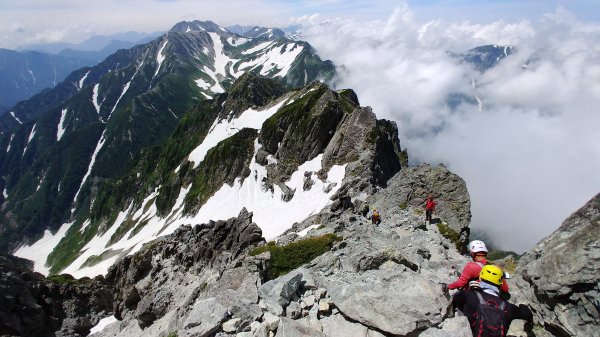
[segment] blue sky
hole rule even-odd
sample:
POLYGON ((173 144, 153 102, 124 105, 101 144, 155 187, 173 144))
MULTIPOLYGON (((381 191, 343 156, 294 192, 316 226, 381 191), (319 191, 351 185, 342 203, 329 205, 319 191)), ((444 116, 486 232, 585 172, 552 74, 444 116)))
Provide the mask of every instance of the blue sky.
POLYGON ((434 20, 457 21, 467 21, 475 23, 488 23, 494 21, 514 22, 523 20, 538 21, 544 13, 551 12, 560 6, 572 13, 581 21, 600 21, 600 5, 598 1, 586 0, 559 1, 549 0, 452 0, 442 1, 434 0, 412 1, 386 0, 373 1, 369 0, 294 0, 290 1, 270 0, 231 0, 220 2, 200 0, 106 0, 102 1, 80 0, 0 0, 0 48, 16 49, 29 44, 61 41, 80 42, 92 35, 106 35, 127 31, 153 32, 167 30, 177 22, 184 20, 212 20, 224 26, 238 23, 272 26, 283 26, 293 23, 302 17, 318 14, 318 19, 346 18, 358 21, 385 20, 396 7, 407 5, 413 13, 414 19, 423 22, 434 20))

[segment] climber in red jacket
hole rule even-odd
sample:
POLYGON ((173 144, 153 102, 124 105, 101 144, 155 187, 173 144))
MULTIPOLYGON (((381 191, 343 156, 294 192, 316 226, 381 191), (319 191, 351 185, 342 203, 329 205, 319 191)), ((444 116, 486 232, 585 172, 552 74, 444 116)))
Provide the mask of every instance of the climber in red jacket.
MULTIPOLYGON (((448 289, 468 289, 469 281, 478 280, 482 269, 488 262, 486 258, 488 251, 484 243, 479 240, 475 240, 469 243, 469 248, 470 254, 473 260, 472 262, 468 262, 464 268, 458 280, 452 284, 448 285, 448 289)), ((500 290, 506 294, 510 291, 505 279, 502 279, 502 283, 500 290)))
POLYGON ((437 203, 434 201, 433 197, 430 193, 425 201, 426 215, 426 222, 427 222, 431 223, 432 219, 432 216, 435 211, 435 207, 437 203))

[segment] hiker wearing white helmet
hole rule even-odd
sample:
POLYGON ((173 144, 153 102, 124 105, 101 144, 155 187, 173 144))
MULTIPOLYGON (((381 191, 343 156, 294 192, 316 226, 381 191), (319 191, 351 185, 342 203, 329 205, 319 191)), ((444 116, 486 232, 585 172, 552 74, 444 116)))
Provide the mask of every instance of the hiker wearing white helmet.
MULTIPOLYGON (((474 280, 478 280, 483 267, 488 264, 487 257, 488 250, 484 242, 480 240, 473 240, 468 245, 470 254, 473 261, 466 264, 458 280, 448 286, 448 289, 464 289, 468 288, 469 282, 474 280)), ((503 293, 508 293, 509 289, 508 285, 504 279, 500 288, 503 293)))

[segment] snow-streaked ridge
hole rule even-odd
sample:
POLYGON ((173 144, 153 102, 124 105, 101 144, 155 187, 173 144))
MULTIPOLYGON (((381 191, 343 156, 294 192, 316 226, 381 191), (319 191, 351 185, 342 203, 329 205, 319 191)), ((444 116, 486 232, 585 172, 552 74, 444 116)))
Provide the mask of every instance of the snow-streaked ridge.
MULTIPOLYGON (((292 199, 287 202, 283 201, 283 191, 277 186, 271 191, 263 186, 263 179, 267 173, 266 168, 255 162, 254 155, 249 167, 251 174, 245 180, 237 179, 232 186, 225 184, 201 207, 197 214, 190 216, 183 216, 183 203, 190 188, 181 188, 178 198, 170 214, 164 217, 158 217, 155 201, 158 189, 147 197, 138 209, 129 208, 121 212, 108 231, 101 235, 95 237, 82 249, 83 253, 68 267, 63 272, 79 277, 105 274, 110 266, 117 260, 118 256, 111 257, 94 266, 81 268, 82 264, 93 255, 99 256, 106 251, 121 252, 129 250, 129 255, 139 251, 143 244, 151 241, 160 236, 171 234, 181 225, 192 223, 205 223, 211 220, 223 220, 237 216, 244 207, 254 214, 253 221, 260 226, 266 239, 271 239, 281 234, 293 224, 319 212, 331 202, 330 198, 340 187, 345 174, 345 165, 335 165, 330 170, 326 181, 319 180, 315 174, 321 169, 322 154, 299 166, 286 183, 295 193, 292 199), (112 245, 108 245, 109 240, 123 222, 127 220, 149 221, 139 232, 132 236, 133 228, 124 235, 122 239, 112 245), (310 176, 316 182, 309 191, 303 191, 305 172, 311 172, 310 176), (146 205, 151 202, 150 208, 146 205), (333 188, 327 189, 331 184, 333 188)), ((255 152, 260 146, 256 138, 255 143, 255 152)))
POLYGON ((238 69, 247 71, 262 66, 260 74, 264 76, 268 75, 273 76, 279 76, 283 77, 287 74, 296 58, 301 54, 305 47, 297 43, 292 42, 276 46, 268 46, 261 55, 254 59, 246 62, 242 62, 237 65, 238 69))

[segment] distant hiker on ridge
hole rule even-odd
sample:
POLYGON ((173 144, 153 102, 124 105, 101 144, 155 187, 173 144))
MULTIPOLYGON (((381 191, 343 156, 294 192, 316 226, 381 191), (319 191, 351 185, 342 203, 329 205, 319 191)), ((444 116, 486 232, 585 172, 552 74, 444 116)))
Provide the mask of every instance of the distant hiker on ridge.
POLYGON ((433 196, 432 194, 429 194, 426 200, 425 209, 426 207, 426 222, 427 222, 431 223, 432 219, 432 216, 435 210, 435 207, 437 203, 434 201, 433 196))
POLYGON ((372 214, 371 217, 372 224, 377 225, 379 225, 381 222, 381 218, 378 210, 376 209, 374 209, 372 214))
MULTIPOLYGON (((448 290, 457 289, 467 289, 470 281, 474 281, 479 279, 480 273, 483 267, 488 264, 487 257, 488 250, 484 242, 479 240, 474 240, 469 243, 469 249, 471 257, 473 261, 466 264, 458 280, 448 286, 448 290)), ((504 278, 503 277, 500 290, 505 293, 508 293, 509 287, 504 278)))
POLYGON ((505 337, 513 319, 523 319, 529 322, 533 321, 533 315, 530 309, 524 303, 517 306, 504 300, 499 297, 500 287, 503 283, 503 272, 499 267, 492 265, 485 265, 480 272, 479 282, 482 291, 466 290, 461 290, 453 295, 452 302, 454 308, 459 309, 467 318, 470 324, 473 337, 505 337))

